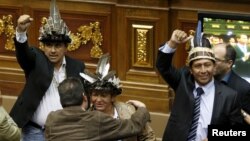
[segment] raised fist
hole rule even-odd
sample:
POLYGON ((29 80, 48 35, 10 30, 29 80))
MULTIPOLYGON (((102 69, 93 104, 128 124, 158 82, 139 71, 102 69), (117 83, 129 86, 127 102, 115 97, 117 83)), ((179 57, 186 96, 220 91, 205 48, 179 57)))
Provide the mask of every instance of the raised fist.
POLYGON ((32 18, 28 15, 22 15, 18 18, 17 25, 17 32, 25 32, 28 28, 33 20, 33 18, 32 18))

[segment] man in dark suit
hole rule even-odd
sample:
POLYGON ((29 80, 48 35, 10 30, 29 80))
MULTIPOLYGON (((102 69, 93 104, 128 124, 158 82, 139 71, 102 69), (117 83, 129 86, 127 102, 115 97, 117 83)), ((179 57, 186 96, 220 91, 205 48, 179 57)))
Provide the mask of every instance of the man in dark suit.
POLYGON ((109 141, 116 140, 124 138, 135 135, 141 132, 146 123, 150 120, 149 112, 145 109, 145 104, 139 101, 131 100, 127 102, 137 107, 136 113, 132 114, 131 119, 115 119, 109 115, 105 113, 98 111, 86 111, 88 100, 84 92, 84 88, 78 78, 66 78, 58 87, 61 103, 64 109, 51 112, 48 116, 45 126, 45 135, 47 141, 109 141))
POLYGON ((163 46, 159 49, 157 61, 157 67, 161 75, 164 79, 175 91, 175 97, 169 120, 163 136, 163 141, 182 141, 193 140, 197 141, 206 140, 207 136, 207 129, 209 124, 224 124, 229 125, 238 123, 241 117, 239 108, 236 103, 237 96, 237 92, 215 80, 213 76, 215 65, 215 60, 213 52, 210 48, 202 47, 198 43, 198 46, 191 49, 188 56, 188 64, 189 68, 185 67, 181 69, 176 69, 172 64, 172 58, 179 43, 184 43, 190 39, 184 31, 179 30, 175 30, 172 35, 170 40, 163 46), (196 105, 196 100, 200 97, 199 108, 195 109, 196 105), (199 96, 199 91, 195 92, 197 88, 202 89, 204 93, 199 96), (194 116, 197 110, 199 110, 198 116, 194 116), (193 121, 197 118, 196 122, 193 121))
POLYGON ((246 61, 250 59, 249 56, 250 49, 248 45, 248 38, 246 34, 240 34, 238 35, 237 36, 237 42, 235 46, 236 54, 236 59, 240 59, 244 61, 246 61))
POLYGON ((213 49, 215 56, 216 61, 215 74, 215 78, 231 88, 237 91, 238 93, 238 101, 242 109, 248 113, 250 113, 250 84, 244 79, 234 72, 234 70, 232 70, 232 68, 234 64, 236 56, 236 52, 234 48, 230 44, 222 43, 214 46, 213 49))
POLYGON ((250 73, 249 75, 250 69, 250 48, 247 43, 248 43, 248 38, 246 34, 241 34, 237 35, 237 43, 234 47, 236 52, 235 67, 233 68, 236 72, 238 74, 243 77, 247 80, 250 81, 250 73))
POLYGON ((24 70, 26 81, 25 85, 11 111, 10 114, 13 119, 22 130, 22 141, 44 141, 44 125, 48 114, 51 112, 62 108, 57 88, 58 84, 66 78, 71 76, 78 77, 80 72, 83 72, 85 67, 83 62, 71 58, 65 55, 68 45, 71 41, 69 34, 68 28, 61 18, 59 11, 55 5, 55 1, 52 1, 50 15, 46 24, 41 27, 39 40, 43 46, 42 50, 35 47, 29 47, 26 32, 28 28, 33 20, 29 15, 21 15, 17 22, 15 41, 16 57, 20 66, 24 70))

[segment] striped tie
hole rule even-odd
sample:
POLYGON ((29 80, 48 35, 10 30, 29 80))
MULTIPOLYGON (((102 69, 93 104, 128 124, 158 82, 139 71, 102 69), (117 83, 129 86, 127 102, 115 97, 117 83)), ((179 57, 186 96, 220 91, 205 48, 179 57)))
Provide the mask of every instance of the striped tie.
POLYGON ((205 93, 204 92, 202 88, 199 87, 195 90, 197 91, 197 95, 195 99, 194 111, 192 123, 189 133, 187 140, 188 141, 194 141, 196 137, 196 133, 198 124, 198 122, 200 115, 200 100, 201 94, 205 93))

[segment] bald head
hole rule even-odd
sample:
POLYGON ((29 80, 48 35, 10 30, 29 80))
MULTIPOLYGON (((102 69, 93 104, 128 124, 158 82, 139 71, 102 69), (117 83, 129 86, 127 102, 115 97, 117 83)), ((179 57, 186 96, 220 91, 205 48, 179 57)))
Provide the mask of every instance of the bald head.
POLYGON ((215 55, 215 59, 216 57, 218 61, 218 59, 228 60, 232 60, 233 63, 231 64, 233 65, 235 61, 236 57, 236 52, 233 46, 229 44, 225 43, 221 43, 216 45, 212 48, 213 50, 215 55))
POLYGON ((223 43, 221 43, 216 45, 211 49, 213 49, 216 61, 215 71, 214 74, 215 78, 219 79, 220 80, 229 72, 230 72, 234 63, 236 55, 236 53, 233 47, 229 44, 223 43))

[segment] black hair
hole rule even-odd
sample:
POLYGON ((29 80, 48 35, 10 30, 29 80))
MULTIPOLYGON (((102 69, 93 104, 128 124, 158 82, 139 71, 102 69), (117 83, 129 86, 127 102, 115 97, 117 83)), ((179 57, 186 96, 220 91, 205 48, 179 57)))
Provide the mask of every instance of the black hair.
POLYGON ((228 44, 226 44, 226 52, 225 59, 230 60, 234 61, 233 62, 233 64, 234 64, 236 57, 236 53, 235 49, 232 45, 228 44))
POLYGON ((41 42, 47 44, 45 43, 49 43, 53 42, 51 43, 56 43, 60 42, 60 43, 62 42, 66 44, 71 43, 71 38, 67 35, 63 35, 59 34, 61 35, 55 34, 51 34, 53 35, 46 35, 46 36, 44 35, 39 38, 39 39, 41 42))
POLYGON ((74 77, 71 77, 67 78, 59 84, 58 89, 60 97, 60 101, 62 105, 62 107, 76 106, 80 106, 83 102, 83 96, 85 92, 84 89, 82 82, 81 83, 80 79, 74 77))
POLYGON ((88 91, 87 89, 89 95, 91 95, 94 91, 98 93, 108 93, 112 95, 117 95, 121 94, 122 90, 123 89, 119 88, 112 83, 113 82, 108 82, 107 80, 103 80, 101 81, 99 80, 93 83, 94 84, 89 84, 88 89, 87 87, 88 91))

